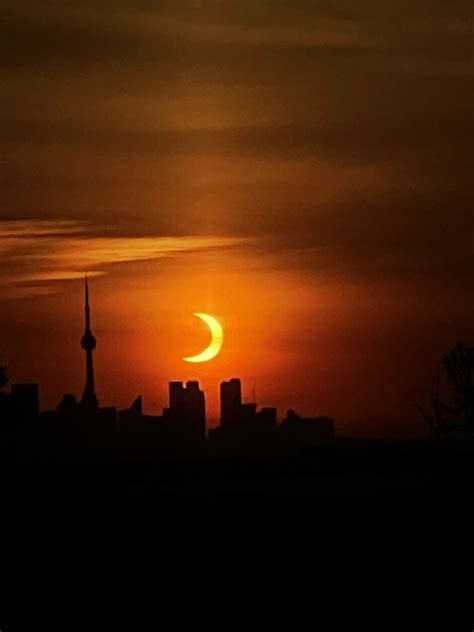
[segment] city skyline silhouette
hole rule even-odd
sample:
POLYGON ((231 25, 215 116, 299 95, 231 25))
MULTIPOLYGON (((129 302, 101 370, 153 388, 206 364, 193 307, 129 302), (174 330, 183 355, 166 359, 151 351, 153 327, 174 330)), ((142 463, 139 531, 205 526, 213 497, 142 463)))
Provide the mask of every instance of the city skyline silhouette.
MULTIPOLYGON (((83 407, 93 410, 98 407, 98 399, 95 390, 95 379, 93 357, 93 352, 96 347, 96 340, 91 330, 91 315, 88 274, 85 274, 83 278, 84 288, 84 324, 83 322, 84 332, 81 341, 81 346, 85 353, 85 383, 80 402, 83 407)), ((438 392, 439 396, 440 380, 440 370, 438 370, 436 379, 438 392)), ((252 388, 252 394, 255 394, 255 388, 252 388)), ((222 419, 222 408, 221 406, 220 418, 222 419)), ((219 388, 222 388, 222 383, 219 388)))
POLYGON ((86 274, 84 280, 84 333, 79 343, 85 354, 84 388, 79 399, 70 393, 64 394, 55 410, 40 410, 39 386, 35 384, 12 384, 10 395, 0 400, 0 413, 4 426, 17 432, 20 454, 22 441, 29 443, 30 459, 56 460, 64 458, 95 459, 147 459, 198 453, 206 442, 218 451, 240 454, 261 454, 299 450, 305 447, 329 444, 334 440, 334 421, 327 417, 304 419, 291 410, 281 424, 277 426, 277 412, 275 408, 264 408, 258 411, 256 403, 243 403, 241 381, 237 377, 220 384, 220 426, 212 429, 207 429, 205 396, 197 380, 169 381, 169 403, 160 417, 143 413, 142 395, 138 395, 129 408, 119 410, 113 406, 100 407, 95 388, 93 352, 98 344, 92 332, 89 281, 86 274))
MULTIPOLYGON (((60 460, 64 458, 93 459, 145 460, 204 453, 205 444, 217 454, 251 455, 280 454, 296 454, 303 449, 332 445, 336 437, 334 420, 326 416, 306 418, 289 409, 283 422, 277 423, 277 408, 267 407, 258 410, 256 403, 243 401, 241 379, 235 378, 220 383, 220 421, 217 427, 209 428, 206 422, 206 397, 197 380, 169 382, 169 404, 159 416, 144 413, 142 395, 137 395, 130 407, 120 410, 115 406, 100 406, 95 387, 93 353, 97 345, 91 326, 91 307, 88 276, 84 276, 84 333, 79 344, 85 353, 84 389, 79 400, 71 393, 64 394, 55 410, 41 411, 38 384, 12 384, 10 395, 3 394, 0 400, 0 415, 4 429, 15 432, 20 456, 24 441, 28 446, 24 458, 60 460)), ((427 416, 430 438, 442 432, 474 432, 474 350, 458 342, 455 348, 443 357, 443 363, 454 392, 452 404, 439 399, 439 384, 432 394, 432 414, 427 416)), ((131 379, 134 370, 130 367, 131 379)))

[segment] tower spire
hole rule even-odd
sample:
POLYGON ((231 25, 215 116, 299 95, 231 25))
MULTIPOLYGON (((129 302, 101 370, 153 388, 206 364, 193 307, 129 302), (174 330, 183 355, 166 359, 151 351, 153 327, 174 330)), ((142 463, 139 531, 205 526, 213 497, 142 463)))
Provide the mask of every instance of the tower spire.
POLYGON ((90 315, 89 294, 88 281, 87 272, 85 275, 85 324, 86 332, 91 330, 90 329, 90 315))
POLYGON ((81 405, 86 409, 95 411, 98 407, 98 402, 95 390, 94 376, 93 357, 93 351, 96 347, 96 340, 91 331, 90 324, 90 309, 89 296, 88 279, 86 273, 85 278, 85 331, 81 341, 81 347, 86 351, 86 382, 83 394, 81 400, 81 405))

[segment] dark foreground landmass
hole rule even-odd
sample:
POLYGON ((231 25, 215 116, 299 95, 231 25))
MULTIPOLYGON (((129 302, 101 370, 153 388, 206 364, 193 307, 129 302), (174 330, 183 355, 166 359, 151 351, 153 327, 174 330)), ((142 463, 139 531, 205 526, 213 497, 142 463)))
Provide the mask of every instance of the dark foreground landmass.
POLYGON ((130 498, 141 499, 157 506, 171 504, 177 505, 196 504, 200 506, 227 505, 310 505, 322 499, 369 498, 384 501, 431 499, 442 501, 463 500, 470 502, 474 477, 474 441, 470 439, 394 441, 338 439, 334 445, 304 450, 298 457, 218 457, 170 459, 157 462, 99 463, 84 465, 48 464, 20 465, 3 473, 3 490, 8 495, 14 488, 18 499, 24 503, 46 503, 60 498, 61 502, 99 499, 105 502, 130 498))
MULTIPOLYGON (((474 442, 468 438, 456 440, 387 441, 338 439, 330 446, 308 449, 295 456, 177 458, 153 462, 6 465, 1 469, 3 521, 10 529, 4 539, 5 555, 18 577, 22 595, 29 580, 35 599, 21 602, 12 615, 9 630, 55 629, 148 630, 166 615, 175 620, 218 613, 216 602, 222 603, 226 622, 254 595, 257 602, 270 585, 270 608, 280 614, 279 599, 287 603, 294 585, 301 601, 301 586, 305 587, 304 599, 315 622, 325 600, 315 580, 341 600, 343 585, 348 593, 360 590, 365 621, 367 603, 379 602, 389 591, 398 609, 402 602, 398 591, 423 609, 423 624, 429 612, 440 622, 439 603, 448 610, 448 623, 439 629, 472 629, 453 626, 453 613, 469 621, 469 599, 459 596, 470 568, 468 553, 473 538, 470 518, 474 461, 474 442), (98 618, 85 607, 91 604, 91 586, 103 608, 105 590, 112 589, 99 627, 90 627, 98 618), (431 608, 428 612, 419 594, 428 588, 431 608), (446 590, 455 586, 456 598, 448 603, 446 590), (69 578, 74 575, 80 587, 72 592, 69 578), (147 595, 150 610, 142 611, 143 594, 147 595), (228 576, 239 585, 229 589, 228 576), (130 597, 138 592, 138 608, 130 597), (128 619, 123 617, 128 605, 132 609, 128 619), (222 600, 221 592, 228 596, 230 603, 222 600), (56 580, 51 591, 51 574, 56 580)), ((437 629, 422 624, 409 629, 437 629)), ((299 607, 290 607, 293 622, 299 607)))

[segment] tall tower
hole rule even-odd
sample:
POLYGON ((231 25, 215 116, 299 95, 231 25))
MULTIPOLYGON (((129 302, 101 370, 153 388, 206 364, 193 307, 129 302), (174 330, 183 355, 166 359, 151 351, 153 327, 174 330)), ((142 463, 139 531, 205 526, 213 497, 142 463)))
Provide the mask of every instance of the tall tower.
POLYGON ((96 347, 96 340, 91 331, 90 326, 90 314, 89 295, 87 274, 85 280, 85 332, 81 340, 81 347, 86 351, 86 385, 81 400, 81 405, 87 410, 97 410, 98 406, 98 402, 95 390, 94 378, 93 359, 93 351, 96 347))

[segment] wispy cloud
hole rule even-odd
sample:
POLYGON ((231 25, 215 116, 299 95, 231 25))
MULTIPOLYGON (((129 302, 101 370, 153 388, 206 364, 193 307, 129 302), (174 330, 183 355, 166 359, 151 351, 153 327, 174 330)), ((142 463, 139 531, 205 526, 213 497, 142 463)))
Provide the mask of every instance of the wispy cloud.
POLYGON ((3 298, 18 297, 18 287, 22 285, 27 294, 37 294, 38 286, 51 281, 62 281, 79 278, 86 272, 92 275, 104 274, 111 264, 126 263, 156 259, 204 250, 232 247, 242 242, 242 239, 228 237, 202 236, 135 236, 127 237, 100 233, 97 228, 82 222, 71 220, 10 220, 0 222, 0 255, 4 272, 0 280, 0 284, 3 288, 3 298))

